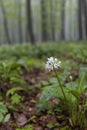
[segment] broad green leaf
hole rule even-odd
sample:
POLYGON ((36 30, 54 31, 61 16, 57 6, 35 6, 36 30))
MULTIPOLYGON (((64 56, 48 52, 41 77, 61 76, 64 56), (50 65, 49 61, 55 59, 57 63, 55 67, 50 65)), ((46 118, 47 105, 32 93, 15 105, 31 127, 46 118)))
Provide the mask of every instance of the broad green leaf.
POLYGON ((4 104, 0 104, 0 112, 4 114, 6 114, 8 111, 5 105, 4 104))
POLYGON ((0 122, 2 122, 4 118, 4 116, 0 111, 0 122))
POLYGON ((50 123, 46 125, 49 129, 51 129, 56 125, 54 125, 51 123, 50 123))
POLYGON ((70 130, 72 129, 68 127, 70 126, 65 126, 62 128, 59 129, 62 130, 70 130))
POLYGON ((77 87, 77 83, 75 82, 70 82, 66 84, 66 88, 70 90, 75 90, 77 87))
POLYGON ((85 74, 83 73, 82 72, 81 76, 78 86, 78 91, 81 92, 83 92, 81 91, 85 88, 83 88, 85 79, 85 74))
POLYGON ((7 114, 4 119, 4 122, 7 122, 10 118, 10 114, 7 114))
POLYGON ((12 105, 13 104, 19 104, 21 100, 22 97, 19 95, 15 93, 11 98, 12 105))
POLYGON ((74 90, 70 90, 69 92, 75 97, 77 98, 75 99, 79 99, 80 97, 80 95, 78 91, 74 90))
POLYGON ((33 116, 29 118, 28 121, 29 122, 36 118, 36 116, 33 116))
POLYGON ((20 87, 16 87, 14 88, 10 88, 12 89, 8 90, 6 96, 13 95, 15 92, 20 91, 25 89, 20 87))
POLYGON ((53 78, 50 78, 49 82, 52 84, 58 84, 57 78, 51 77, 53 78))
POLYGON ((33 126, 32 125, 28 125, 23 128, 16 128, 16 130, 33 130, 33 126))

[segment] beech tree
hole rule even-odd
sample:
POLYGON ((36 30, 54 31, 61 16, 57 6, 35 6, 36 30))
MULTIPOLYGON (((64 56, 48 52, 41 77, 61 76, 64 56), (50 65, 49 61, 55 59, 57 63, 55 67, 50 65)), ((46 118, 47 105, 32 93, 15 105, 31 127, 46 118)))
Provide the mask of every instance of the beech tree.
POLYGON ((78 34, 79 32, 78 36, 78 40, 82 40, 83 36, 82 29, 82 0, 78 0, 78 34))
POLYGON ((82 0, 82 7, 84 18, 84 24, 85 34, 86 40, 87 38, 87 1, 86 0, 82 0))
POLYGON ((33 29, 33 22, 32 17, 31 4, 31 0, 26 0, 26 7, 27 21, 27 31, 29 35, 30 39, 30 42, 33 44, 35 44, 35 41, 33 29))
POLYGON ((18 22, 19 34, 19 42, 22 43, 23 41, 22 28, 22 15, 21 11, 22 13, 21 0, 18 0, 18 22))
POLYGON ((9 32, 8 23, 6 15, 6 11, 4 5, 3 0, 0 0, 0 3, 3 15, 3 22, 4 30, 7 40, 7 41, 10 45, 12 43, 10 37, 9 32))
POLYGON ((51 0, 50 1, 50 12, 51 10, 50 15, 51 24, 52 34, 52 39, 54 42, 55 38, 55 30, 54 25, 55 27, 55 23, 54 20, 55 22, 54 15, 54 3, 53 2, 55 1, 51 0))
POLYGON ((65 0, 62 0, 61 3, 61 39, 64 40, 65 40, 65 0))
POLYGON ((47 41, 48 37, 47 26, 47 20, 46 22, 47 18, 46 3, 46 0, 41 0, 41 17, 42 21, 41 19, 42 29, 42 41, 47 41))

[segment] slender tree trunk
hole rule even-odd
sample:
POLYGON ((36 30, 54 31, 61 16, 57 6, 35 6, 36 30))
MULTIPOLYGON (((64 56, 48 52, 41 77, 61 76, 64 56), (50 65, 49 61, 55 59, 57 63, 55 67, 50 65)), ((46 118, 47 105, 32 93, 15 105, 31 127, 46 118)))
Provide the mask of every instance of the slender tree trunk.
POLYGON ((18 8, 19 6, 18 10, 19 8, 18 17, 18 21, 19 33, 19 42, 22 43, 23 41, 22 28, 22 20, 21 16, 22 18, 21 14, 22 16, 21 11, 22 11, 21 8, 21 0, 18 0, 18 8))
POLYGON ((54 19, 55 21, 54 16, 53 4, 53 0, 50 0, 50 14, 51 22, 52 34, 52 40, 55 41, 55 30, 54 25, 55 27, 54 19))
POLYGON ((32 15, 31 6, 31 0, 26 0, 26 4, 27 14, 27 25, 28 33, 30 37, 30 42, 33 44, 35 44, 35 40, 34 36, 33 27, 32 15))
POLYGON ((46 5, 45 4, 46 0, 41 0, 41 10, 42 24, 42 41, 47 41, 48 39, 47 25, 47 18, 46 5))
POLYGON ((3 15, 3 21, 5 33, 7 40, 7 41, 10 45, 12 43, 10 37, 8 27, 8 23, 6 15, 6 12, 4 7, 3 0, 0 0, 1 7, 3 15))
POLYGON ((25 40, 28 44, 29 42, 29 37, 27 25, 26 24, 25 31, 25 40))
POLYGON ((84 17, 85 31, 86 38, 87 40, 87 4, 86 0, 82 0, 83 5, 82 3, 83 7, 84 17))
POLYGON ((82 40, 83 36, 82 25, 82 0, 78 0, 78 27, 79 35, 78 40, 82 40))
POLYGON ((61 22, 62 20, 61 24, 62 22, 61 27, 61 40, 65 40, 65 0, 62 0, 62 5, 61 10, 62 8, 61 13, 61 22))

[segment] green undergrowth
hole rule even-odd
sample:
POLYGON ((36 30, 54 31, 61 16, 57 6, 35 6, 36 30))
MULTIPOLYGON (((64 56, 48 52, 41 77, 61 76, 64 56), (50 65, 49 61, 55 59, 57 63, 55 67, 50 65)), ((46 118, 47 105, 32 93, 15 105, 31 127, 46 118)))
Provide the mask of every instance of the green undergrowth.
MULTIPOLYGON (((5 122, 9 120, 10 116, 9 110, 10 111, 18 111, 16 107, 15 106, 21 107, 23 108, 22 102, 24 98, 21 93, 23 92, 27 94, 30 94, 28 93, 34 89, 24 80, 23 75, 23 69, 25 72, 25 69, 28 73, 33 69, 38 68, 45 71, 45 62, 48 57, 55 57, 62 61, 62 66, 65 71, 61 74, 60 75, 61 82, 65 83, 65 78, 69 76, 73 71, 74 69, 77 73, 79 70, 79 68, 87 66, 87 46, 86 42, 73 42, 69 43, 65 42, 67 43, 47 43, 37 44, 34 46, 33 46, 29 44, 25 44, 19 45, 21 44, 9 45, 4 45, 0 47, 0 90, 1 88, 0 95, 0 122, 5 122)), ((42 84, 38 83, 35 85, 39 88, 43 83, 44 89, 40 88, 40 90, 43 90, 42 95, 38 104, 38 111, 42 110, 42 111, 47 109, 48 111, 51 107, 51 105, 49 101, 52 98, 59 96, 61 97, 61 91, 57 86, 57 81, 53 72, 51 78, 50 77, 48 81, 42 81, 42 84)), ((67 88, 72 85, 75 87, 77 83, 75 82, 67 84, 67 88)), ((26 127, 25 126, 24 130, 30 129, 31 130, 34 128, 30 125, 26 127)), ((75 96, 77 96, 76 92, 73 92, 76 90, 72 90, 74 91, 70 94, 76 97, 73 98, 78 98, 75 96)), ((16 129, 18 130, 22 129, 20 128, 16 129)), ((48 127, 51 127, 49 124, 48 127)))
POLYGON ((87 48, 87 43, 85 42, 73 42, 69 43, 65 42, 67 43, 43 43, 34 45, 34 46, 29 44, 25 44, 19 45, 21 44, 9 45, 4 45, 0 47, 0 60, 7 59, 11 58, 15 60, 19 60, 21 57, 25 59, 28 58, 34 58, 39 59, 46 58, 52 56, 58 57, 61 58, 69 58, 67 59, 72 58, 75 60, 81 61, 83 62, 87 62, 87 50, 86 52, 87 48))
POLYGON ((30 69, 35 68, 39 68, 43 67, 44 69, 44 60, 48 59, 46 58, 48 57, 52 57, 50 56, 56 57, 61 60, 63 61, 65 67, 67 67, 72 61, 71 67, 73 68, 77 66, 78 64, 80 65, 84 64, 84 66, 87 62, 87 43, 85 42, 74 42, 66 43, 68 42, 57 43, 53 42, 55 43, 43 43, 34 45, 34 46, 30 44, 25 44, 19 45, 21 44, 7 45, 1 45, 0 50, 0 63, 4 62, 2 61, 16 62, 27 69, 27 70, 30 69))

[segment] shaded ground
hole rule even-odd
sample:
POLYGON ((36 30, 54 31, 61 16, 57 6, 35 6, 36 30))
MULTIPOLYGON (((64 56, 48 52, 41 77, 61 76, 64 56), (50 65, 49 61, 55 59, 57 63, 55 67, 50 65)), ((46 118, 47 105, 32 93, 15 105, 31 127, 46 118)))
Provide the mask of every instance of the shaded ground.
MULTIPOLYGON (((1 124, 0 125, 0 130, 16 130, 16 128, 21 128, 29 124, 30 126, 31 124, 34 128, 34 130, 59 130, 59 129, 67 124, 68 124, 68 117, 64 117, 58 113, 54 112, 46 112, 38 113, 37 111, 36 104, 41 94, 40 88, 37 88, 36 85, 37 84, 44 80, 47 81, 50 75, 51 74, 43 71, 44 70, 35 69, 30 72, 27 72, 24 68, 23 71, 23 77, 28 83, 31 87, 31 90, 28 92, 27 93, 23 92, 19 93, 24 97, 21 105, 15 106, 16 109, 17 107, 17 111, 13 111, 9 110, 9 111, 11 114, 11 118, 8 122, 1 124), (62 125, 60 126, 59 127, 59 122, 62 125)), ((73 78, 74 81, 78 76, 77 70, 72 72, 73 78)), ((55 102, 57 101, 53 100, 50 102, 54 105, 57 103, 55 102)), ((68 78, 67 78, 65 82, 68 82, 68 78)), ((41 87, 43 87, 43 84, 41 84, 41 87)), ((77 129, 76 127, 76 130, 79 130, 79 128, 77 129)))

